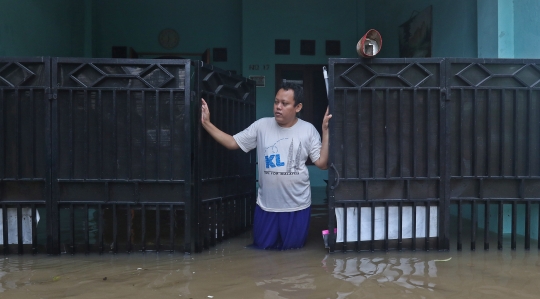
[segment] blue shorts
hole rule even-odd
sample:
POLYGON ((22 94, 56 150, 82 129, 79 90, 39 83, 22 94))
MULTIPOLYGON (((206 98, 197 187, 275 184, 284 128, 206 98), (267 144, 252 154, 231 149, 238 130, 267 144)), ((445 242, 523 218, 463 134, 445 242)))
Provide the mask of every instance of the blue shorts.
POLYGON ((268 212, 263 210, 256 204, 253 228, 254 247, 262 249, 274 249, 281 250, 294 249, 303 247, 306 241, 309 229, 311 207, 299 211, 289 212, 268 212))

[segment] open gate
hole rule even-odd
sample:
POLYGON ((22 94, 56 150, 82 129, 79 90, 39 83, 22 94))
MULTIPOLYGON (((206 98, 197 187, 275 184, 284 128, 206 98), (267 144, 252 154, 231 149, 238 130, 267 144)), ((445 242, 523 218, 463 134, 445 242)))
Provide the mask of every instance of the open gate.
POLYGON ((219 122, 235 119, 242 125, 255 121, 255 82, 196 61, 189 60, 50 58, 0 58, 0 195, 3 237, 0 246, 5 253, 41 252, 56 253, 96 252, 169 251, 195 252, 217 243, 206 241, 217 235, 218 242, 251 227, 251 214, 255 199, 255 161, 248 155, 227 156, 228 163, 241 166, 215 170, 212 179, 225 181, 226 185, 237 182, 238 188, 223 188, 204 186, 208 176, 202 176, 208 157, 199 157, 203 149, 217 156, 223 154, 219 144, 206 142, 199 131, 199 97, 211 94, 214 103, 222 108, 212 115, 214 121, 219 122), (220 203, 208 206, 208 201, 220 203))
POLYGON ((505 223, 511 222, 511 248, 515 249, 518 230, 525 236, 525 249, 530 247, 531 234, 538 235, 538 230, 531 229, 531 213, 539 209, 540 191, 539 185, 540 73, 538 60, 426 58, 422 59, 329 59, 329 100, 333 117, 330 132, 329 213, 330 251, 334 251, 339 243, 342 250, 401 250, 405 249, 446 250, 450 249, 450 232, 457 234, 457 248, 461 250, 464 237, 470 238, 471 250, 475 249, 478 230, 483 230, 484 248, 488 249, 492 230, 497 233, 498 249, 502 248, 505 223), (504 217, 505 209, 510 209, 511 217, 504 217), (521 206, 524 217, 517 217, 521 206))

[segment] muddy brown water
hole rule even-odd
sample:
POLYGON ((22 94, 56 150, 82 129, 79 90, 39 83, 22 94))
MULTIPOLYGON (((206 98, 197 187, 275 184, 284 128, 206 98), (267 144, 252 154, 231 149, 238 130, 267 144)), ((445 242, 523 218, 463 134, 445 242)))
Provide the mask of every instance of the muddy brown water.
POLYGON ((300 250, 278 251, 255 250, 245 246, 251 243, 250 232, 224 242, 202 253, 187 255, 180 253, 151 253, 70 255, 52 256, 42 255, 2 256, 0 262, 0 298, 185 298, 201 299, 206 298, 262 298, 266 299, 319 298, 534 298, 540 297, 540 251, 533 249, 527 251, 523 249, 511 250, 506 245, 504 250, 457 251, 454 246, 450 251, 440 252, 409 251, 328 253, 324 248, 320 232, 324 228, 327 216, 322 213, 315 212, 312 217, 311 232, 306 246, 300 250))

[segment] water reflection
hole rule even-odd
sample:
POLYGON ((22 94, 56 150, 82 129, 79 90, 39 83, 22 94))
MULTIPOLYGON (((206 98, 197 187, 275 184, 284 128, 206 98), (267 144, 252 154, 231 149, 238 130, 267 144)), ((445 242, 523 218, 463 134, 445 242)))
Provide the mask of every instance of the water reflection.
POLYGON ((327 254, 322 262, 324 268, 335 278, 349 282, 358 287, 368 279, 376 280, 379 284, 390 283, 409 289, 422 288, 432 291, 436 284, 429 279, 437 277, 437 269, 436 262, 441 260, 422 260, 418 258, 384 258, 378 257, 370 258, 366 257, 358 258, 360 257, 340 258, 330 259, 333 263, 333 265, 328 266, 329 257, 327 254), (332 266, 334 269, 328 269, 332 266))

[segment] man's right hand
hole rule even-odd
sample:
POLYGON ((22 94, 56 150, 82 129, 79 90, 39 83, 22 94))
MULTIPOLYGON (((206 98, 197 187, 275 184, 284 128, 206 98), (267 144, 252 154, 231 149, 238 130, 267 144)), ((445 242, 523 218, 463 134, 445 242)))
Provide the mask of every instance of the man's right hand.
POLYGON ((202 97, 201 99, 201 122, 203 125, 210 121, 210 112, 208 106, 208 105, 202 97))

